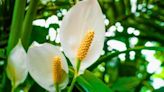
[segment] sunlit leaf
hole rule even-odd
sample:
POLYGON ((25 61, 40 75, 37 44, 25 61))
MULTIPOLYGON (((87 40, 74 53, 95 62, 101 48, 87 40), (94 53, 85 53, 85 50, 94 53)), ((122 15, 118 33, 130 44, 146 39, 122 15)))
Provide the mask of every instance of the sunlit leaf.
POLYGON ((77 82, 79 86, 80 85, 85 91, 86 92, 114 92, 112 90, 99 79, 92 74, 91 72, 87 71, 85 71, 85 73, 77 78, 77 82))
POLYGON ((112 89, 116 91, 123 92, 133 92, 134 88, 140 83, 140 80, 138 78, 134 77, 123 77, 119 78, 112 86, 112 89))

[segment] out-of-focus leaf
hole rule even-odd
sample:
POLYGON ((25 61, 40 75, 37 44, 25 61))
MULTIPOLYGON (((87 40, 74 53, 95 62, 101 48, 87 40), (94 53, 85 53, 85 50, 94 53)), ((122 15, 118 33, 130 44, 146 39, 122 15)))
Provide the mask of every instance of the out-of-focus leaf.
POLYGON ((92 74, 91 72, 87 71, 85 71, 85 73, 77 78, 77 82, 79 86, 80 85, 85 91, 86 92, 114 92, 112 90, 99 79, 92 74))
POLYGON ((46 41, 46 37, 48 34, 48 29, 44 27, 37 26, 33 26, 32 34, 31 38, 31 42, 36 41, 40 43, 42 43, 46 41))
POLYGON ((162 71, 159 73, 155 74, 154 73, 152 77, 155 78, 164 78, 164 67, 162 67, 162 71))
POLYGON ((157 89, 154 91, 152 92, 164 92, 164 87, 160 87, 162 88, 157 89))
POLYGON ((42 88, 38 85, 39 84, 34 83, 34 84, 29 91, 30 92, 47 92, 42 88))
POLYGON ((121 77, 123 78, 119 78, 112 86, 112 88, 114 91, 123 92, 133 92, 134 88, 140 83, 140 80, 138 78, 134 77, 121 77))
POLYGON ((107 16, 111 16, 109 18, 111 22, 111 24, 114 24, 115 20, 114 16, 115 18, 114 13, 115 12, 113 12, 111 7, 109 7, 107 11, 107 16))
POLYGON ((124 64, 120 64, 119 67, 119 75, 122 76, 135 76, 136 74, 137 69, 136 66, 133 65, 133 63, 122 63, 124 64), (128 71, 128 72, 127 73, 127 71, 128 71))
POLYGON ((164 51, 162 52, 157 52, 155 53, 155 57, 161 61, 163 64, 164 62, 164 58, 163 54, 164 56, 164 51))
POLYGON ((145 86, 143 86, 140 91, 141 92, 149 92, 150 91, 151 92, 151 88, 149 88, 145 86))
POLYGON ((119 55, 120 54, 125 53, 130 51, 134 51, 147 50, 153 50, 160 51, 164 51, 164 47, 151 47, 137 46, 139 47, 131 48, 130 48, 127 50, 119 52, 118 51, 114 53, 109 53, 106 55, 101 57, 93 64, 87 69, 92 70, 96 67, 103 62, 106 62, 110 60, 114 57, 119 55))
POLYGON ((0 57, 4 57, 5 53, 5 50, 4 49, 0 49, 0 57))
POLYGON ((55 29, 55 30, 59 28, 59 24, 50 24, 49 27, 51 27, 55 29))

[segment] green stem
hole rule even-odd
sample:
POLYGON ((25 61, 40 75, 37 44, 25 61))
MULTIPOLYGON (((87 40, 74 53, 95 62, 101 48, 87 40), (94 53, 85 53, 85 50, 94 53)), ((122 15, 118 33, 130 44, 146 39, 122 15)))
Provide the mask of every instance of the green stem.
POLYGON ((29 92, 29 91, 31 87, 34 83, 33 81, 31 82, 30 80, 26 80, 26 85, 23 89, 24 92, 29 92), (30 82, 29 83, 29 81, 30 81, 30 82))
POLYGON ((76 78, 77 78, 80 67, 81 62, 78 58, 77 60, 76 63, 77 61, 76 68, 73 79, 70 86, 68 90, 68 92, 72 92, 72 90, 76 82, 76 78))
POLYGON ((11 92, 15 92, 15 86, 13 84, 11 91, 11 92))
POLYGON ((74 73, 77 73, 77 76, 80 68, 81 61, 78 59, 75 61, 77 62, 76 67, 76 72, 74 73))
POLYGON ((2 91, 4 90, 7 78, 6 77, 6 72, 4 71, 3 70, 2 78, 1 82, 2 80, 0 88, 0 92, 4 92, 2 91))
POLYGON ((32 23, 36 13, 37 9, 37 5, 39 1, 40 0, 30 0, 29 10, 28 8, 23 24, 22 29, 22 33, 21 37, 22 43, 25 49, 27 50, 28 46, 29 46, 30 40, 32 29, 32 23))
POLYGON ((14 92, 14 88, 12 86, 11 92, 14 92))
POLYGON ((60 84, 55 84, 55 86, 56 92, 60 92, 59 85, 60 84))
POLYGON ((23 22, 25 10, 26 0, 15 0, 14 12, 13 13, 12 21, 11 25, 9 38, 7 50, 7 55, 8 55, 12 48, 15 47, 16 43, 17 45, 18 40, 20 37, 21 31, 21 27, 23 22))
POLYGON ((68 92, 72 92, 72 90, 76 81, 76 79, 77 75, 75 73, 74 76, 70 86, 68 90, 68 92))

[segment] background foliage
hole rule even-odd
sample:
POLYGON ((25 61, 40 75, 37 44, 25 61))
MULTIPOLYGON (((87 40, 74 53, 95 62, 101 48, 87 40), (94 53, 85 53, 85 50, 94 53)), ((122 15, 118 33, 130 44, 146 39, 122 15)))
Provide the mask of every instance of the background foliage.
MULTIPOLYGON (((164 24, 164 10, 163 8, 164 4, 164 0, 99 0, 100 5, 104 14, 104 21, 106 25, 106 37, 104 45, 104 50, 100 59, 96 63, 89 67, 85 74, 79 77, 75 86, 74 91, 77 92, 135 92, 163 92, 164 88, 164 24)), ((34 15, 34 19, 29 44, 35 41, 41 43, 48 42, 60 46, 60 42, 58 37, 58 33, 62 19, 67 10, 75 4, 75 0, 41 0, 36 9, 36 15, 34 15)), ((10 92, 11 87, 10 82, 7 77, 5 71, 6 63, 7 59, 7 48, 10 30, 13 11, 14 5, 15 0, 0 0, 0 92, 10 92)), ((40 87, 29 76, 26 80, 17 90, 23 89, 32 92, 45 92, 45 90, 40 87)), ((29 6, 29 0, 27 0, 25 11, 26 14, 29 6)), ((72 77, 72 69, 70 69, 70 80, 72 77)))

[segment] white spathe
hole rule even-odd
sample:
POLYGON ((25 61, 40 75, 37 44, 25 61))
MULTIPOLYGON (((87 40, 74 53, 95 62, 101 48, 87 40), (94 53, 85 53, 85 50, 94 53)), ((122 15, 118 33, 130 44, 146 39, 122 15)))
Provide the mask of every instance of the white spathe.
MULTIPOLYGON (((33 79, 42 87, 51 92, 54 92, 55 90, 53 76, 53 62, 54 62, 53 60, 55 56, 60 56, 61 60, 62 67, 64 71, 68 74, 68 67, 67 62, 64 56, 60 51, 59 48, 53 45, 48 43, 45 43, 43 44, 38 45, 32 44, 33 45, 29 48, 28 53, 29 62, 28 64, 29 72, 33 79)), ((68 83, 68 79, 66 76, 66 79, 60 84, 59 85, 60 89, 61 89, 65 88, 68 83)))
POLYGON ((13 87, 17 87, 19 84, 23 83, 26 78, 28 73, 27 64, 28 58, 27 60, 27 55, 21 43, 21 41, 19 41, 17 45, 12 49, 8 57, 8 61, 6 70, 8 78, 11 80, 12 84, 13 87))
POLYGON ((95 35, 86 57, 84 59, 81 63, 80 69, 79 73, 82 74, 86 68, 87 68, 95 62, 99 57, 100 56, 103 49, 104 40, 105 32, 105 27, 103 15, 100 7, 97 0, 83 0, 85 1, 80 1, 67 12, 63 19, 61 26, 60 33, 60 37, 61 45, 63 49, 64 52, 71 62, 74 68, 76 67, 76 57, 77 51, 80 46, 80 43, 88 31, 94 31, 95 35))

